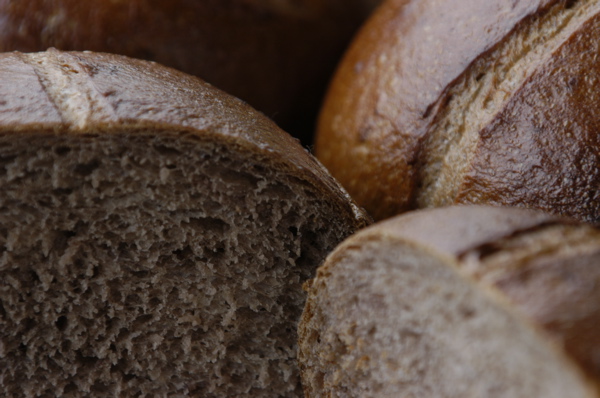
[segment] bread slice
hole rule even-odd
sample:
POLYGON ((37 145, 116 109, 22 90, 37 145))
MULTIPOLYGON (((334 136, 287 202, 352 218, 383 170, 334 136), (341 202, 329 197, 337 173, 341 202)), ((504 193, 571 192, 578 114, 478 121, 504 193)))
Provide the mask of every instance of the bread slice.
POLYGON ((369 221, 324 169, 298 143, 249 106, 195 78, 157 64, 106 54, 51 51, 40 54, 4 53, 0 57, 0 388, 7 397, 66 396, 204 396, 273 397, 302 395, 296 361, 296 324, 305 299, 301 286, 325 256, 340 241, 369 221))
POLYGON ((600 377, 600 365, 597 360, 600 312, 597 285, 600 280, 600 230, 540 213, 517 209, 468 206, 419 211, 383 222, 358 233, 345 241, 329 256, 313 281, 307 285, 309 296, 299 327, 299 359, 306 396, 320 397, 599 397, 596 387, 600 377))
POLYGON ((375 218, 382 219, 411 209, 463 203, 474 203, 535 208, 592 222, 600 222, 600 144, 597 121, 600 115, 596 94, 600 71, 597 45, 599 38, 600 0, 565 1, 561 0, 454 0, 390 0, 380 7, 352 44, 333 81, 322 110, 317 134, 316 153, 332 173, 375 218))

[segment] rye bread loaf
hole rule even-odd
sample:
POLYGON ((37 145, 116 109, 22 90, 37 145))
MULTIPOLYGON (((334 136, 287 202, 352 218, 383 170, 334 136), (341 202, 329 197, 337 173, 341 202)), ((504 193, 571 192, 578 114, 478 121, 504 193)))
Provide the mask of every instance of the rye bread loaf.
POLYGON ((306 397, 429 397, 434 398, 495 397, 599 397, 596 388, 600 379, 600 293, 597 287, 600 282, 600 231, 590 226, 523 209, 461 206, 418 211, 388 220, 359 232, 342 243, 328 258, 308 287, 309 296, 299 327, 299 358, 306 397))
POLYGON ((316 154, 355 199, 379 220, 414 208, 448 205, 454 203, 481 203, 535 208, 600 223, 600 110, 597 87, 600 80, 600 0, 446 0, 390 0, 378 9, 352 44, 334 79, 321 114, 317 133, 316 154))
POLYGON ((249 106, 196 78, 150 62, 97 53, 68 53, 55 50, 42 53, 6 53, 0 55, 0 391, 10 397, 73 396, 219 396, 258 397, 301 396, 296 357, 296 326, 305 298, 301 286, 331 249, 347 235, 369 222, 321 165, 294 140, 249 106))
POLYGON ((288 129, 294 127, 294 133, 308 142, 314 130, 314 122, 326 84, 351 36, 359 25, 369 14, 375 2, 371 0, 114 0, 2 0, 0 4, 0 51, 43 51, 50 47, 66 50, 87 50, 120 54, 155 61, 197 76, 235 96, 241 98, 288 129))

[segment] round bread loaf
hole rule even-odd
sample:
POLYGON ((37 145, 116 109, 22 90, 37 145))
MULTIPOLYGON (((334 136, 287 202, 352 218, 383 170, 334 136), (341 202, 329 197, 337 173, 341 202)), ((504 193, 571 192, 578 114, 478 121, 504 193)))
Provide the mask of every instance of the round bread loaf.
POLYGON ((374 6, 374 0, 158 0, 86 0, 0 0, 0 51, 41 51, 54 47, 64 50, 88 50, 121 54, 137 58, 153 60, 197 76, 246 101, 287 128, 295 128, 294 132, 307 142, 313 131, 316 113, 326 84, 350 37, 374 6))
POLYGON ((200 80, 158 64, 107 54, 52 51, 41 53, 6 53, 0 55, 0 391, 11 397, 65 396, 134 396, 273 397, 302 395, 296 360, 296 326, 305 298, 301 286, 331 249, 345 237, 369 222, 321 165, 294 140, 257 111, 200 80))
POLYGON ((316 154, 355 199, 378 220, 415 208, 448 205, 454 203, 479 203, 536 208, 593 222, 600 222, 600 108, 597 89, 600 78, 600 0, 447 0, 391 0, 379 8, 354 41, 334 79, 321 114, 316 138, 316 154))
POLYGON ((469 206, 422 210, 385 221, 355 234, 339 246, 319 269, 316 278, 307 285, 309 297, 299 325, 299 359, 306 395, 312 397, 424 397, 439 398, 486 397, 490 398, 537 397, 598 397, 597 386, 600 379, 600 290, 600 229, 524 209, 469 206))

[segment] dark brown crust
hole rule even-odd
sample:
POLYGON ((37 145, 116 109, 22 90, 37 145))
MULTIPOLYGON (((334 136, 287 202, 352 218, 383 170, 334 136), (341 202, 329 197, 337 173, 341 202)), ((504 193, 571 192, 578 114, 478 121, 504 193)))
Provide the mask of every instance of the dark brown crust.
POLYGON ((230 93, 241 98, 279 122, 306 118, 306 112, 315 113, 324 86, 351 34, 370 10, 368 2, 362 0, 349 2, 334 0, 319 1, 281 2, 249 0, 206 0, 200 1, 178 0, 160 1, 140 0, 118 1, 91 0, 84 2, 73 0, 2 0, 0 4, 0 51, 41 51, 54 47, 64 50, 107 52, 156 61, 202 78, 230 93))
POLYGON ((600 15, 594 15, 550 57, 549 62, 540 67, 522 86, 507 105, 481 133, 475 158, 457 197, 457 203, 488 203, 514 206, 531 207, 566 215, 590 222, 600 222, 600 125, 598 101, 598 83, 600 79, 600 64, 598 42, 600 35, 600 15), (521 178, 506 178, 517 174, 521 178))
MULTIPOLYGON (((218 141, 239 148, 309 184, 337 204, 339 216, 355 228, 365 226, 369 221, 321 165, 301 147, 297 141, 281 130, 271 121, 241 101, 224 93, 199 79, 157 64, 109 54, 95 53, 66 53, 55 50, 35 55, 8 53, 0 54, 0 135, 34 130, 78 134, 90 134, 147 127, 166 131, 176 135, 186 135, 199 140, 218 141), (109 107, 110 117, 92 112, 90 118, 78 124, 64 118, 64 106, 57 102, 43 85, 41 77, 34 67, 36 57, 40 57, 55 67, 75 68, 85 72, 84 81, 89 94, 76 87, 85 98, 96 96, 109 107)), ((83 73, 70 70, 65 73, 83 73)))
MULTIPOLYGON (((493 2, 481 0, 431 1, 392 0, 378 10, 352 44, 336 75, 323 108, 318 127, 316 147, 317 155, 356 200, 378 220, 415 208, 415 195, 419 187, 419 170, 424 140, 437 117, 446 106, 447 94, 478 60, 483 59, 533 17, 565 1, 553 0, 519 1, 506 0, 493 2)), ((592 88, 597 80, 583 81, 586 70, 596 77, 598 67, 594 58, 598 23, 591 20, 583 29, 564 43, 560 52, 552 56, 552 62, 538 69, 509 105, 482 134, 486 139, 480 146, 475 165, 459 196, 459 202, 488 203, 538 208, 591 221, 599 221, 598 136, 594 134, 597 104, 592 88), (530 157, 529 145, 544 158, 542 172, 530 157), (542 150, 542 144, 536 143, 538 131, 545 131, 544 137, 553 143, 542 150), (510 165, 508 147, 520 149, 520 153, 510 165), (522 164, 533 167, 529 175, 515 173, 522 164), (499 134, 510 130, 519 132, 498 140, 499 134), (565 128, 564 120, 574 120, 570 128, 565 128), (540 182, 540 187, 527 191, 533 184, 540 182), (568 83, 556 89, 556 81, 568 83), (574 138, 564 137, 570 131, 574 138), (524 139, 522 145, 514 139, 524 139)))

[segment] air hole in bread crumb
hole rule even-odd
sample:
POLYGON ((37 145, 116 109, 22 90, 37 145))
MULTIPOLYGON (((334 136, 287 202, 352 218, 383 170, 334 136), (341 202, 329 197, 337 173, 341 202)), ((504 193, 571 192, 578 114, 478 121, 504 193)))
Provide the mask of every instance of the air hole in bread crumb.
POLYGON ((70 195, 73 191, 73 189, 69 188, 57 188, 52 191, 53 194, 57 196, 66 196, 70 195))
POLYGON ((60 147, 56 147, 54 151, 57 155, 62 156, 66 155, 67 154, 71 151, 71 148, 66 146, 58 146, 60 147))
POLYGON ((89 175, 100 166, 100 162, 97 160, 90 161, 92 162, 77 165, 74 170, 76 174, 83 176, 87 176, 89 175))
POLYGON ((66 329, 67 325, 67 317, 65 316, 61 316, 56 320, 55 324, 57 328, 59 331, 63 331, 66 329))
POLYGON ((78 389, 76 385, 72 382, 71 382, 64 387, 63 391, 63 395, 65 395, 71 393, 75 393, 78 389))
POLYGON ((174 148, 163 145, 154 145, 154 148, 159 154, 164 155, 174 155, 178 156, 182 154, 180 151, 174 148))
POLYGON ((92 387, 92 391, 96 393, 106 393, 109 391, 110 391, 107 385, 99 381, 96 381, 92 387))
POLYGON ((35 271, 31 271, 30 275, 31 281, 34 284, 36 284, 41 281, 40 280, 39 276, 35 271))
POLYGON ((153 319, 153 315, 151 314, 144 314, 146 315, 142 315, 136 318, 135 323, 139 325, 140 324, 148 323, 149 322, 153 319))
POLYGON ((152 298, 148 303, 148 304, 151 308, 156 307, 162 303, 160 299, 156 297, 152 298))
POLYGON ((132 271, 131 274, 136 277, 140 278, 144 278, 148 276, 149 275, 149 271, 148 271, 142 270, 144 271, 132 271))

